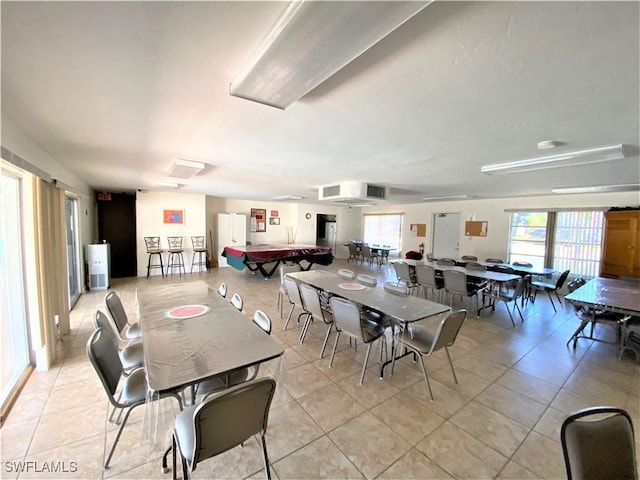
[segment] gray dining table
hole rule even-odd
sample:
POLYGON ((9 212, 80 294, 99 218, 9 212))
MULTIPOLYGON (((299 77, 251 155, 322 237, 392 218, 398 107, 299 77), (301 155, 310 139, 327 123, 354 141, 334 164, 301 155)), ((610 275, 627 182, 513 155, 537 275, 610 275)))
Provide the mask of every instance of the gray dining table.
POLYGON ((221 376, 280 357, 284 352, 281 345, 202 281, 195 281, 172 284, 155 285, 139 289, 137 293, 138 316, 141 327, 145 366, 149 387, 155 391, 161 391, 190 386, 208 379, 221 376))
POLYGON ((584 328, 590 323, 594 325, 597 321, 596 316, 598 312, 608 312, 621 315, 617 326, 620 330, 616 332, 618 338, 614 345, 621 351, 628 348, 623 345, 624 339, 621 331, 629 317, 640 317, 640 279, 616 279, 601 277, 595 277, 582 286, 566 295, 565 299, 573 304, 584 308, 585 312, 582 316, 580 325, 569 339, 568 344, 572 341, 575 349, 578 338, 584 338, 605 343, 612 343, 595 337, 583 335, 584 328))
MULTIPOLYGON (((322 270, 310 270, 310 271, 287 273, 289 277, 300 283, 305 283, 330 294, 341 297, 363 306, 381 313, 401 324, 405 325, 439 315, 450 311, 451 307, 414 296, 402 296, 388 292, 381 286, 371 287, 347 280, 333 272, 322 270)), ((380 377, 384 377, 384 368, 391 363, 395 355, 395 343, 392 339, 392 358, 382 364, 380 371, 380 377)))

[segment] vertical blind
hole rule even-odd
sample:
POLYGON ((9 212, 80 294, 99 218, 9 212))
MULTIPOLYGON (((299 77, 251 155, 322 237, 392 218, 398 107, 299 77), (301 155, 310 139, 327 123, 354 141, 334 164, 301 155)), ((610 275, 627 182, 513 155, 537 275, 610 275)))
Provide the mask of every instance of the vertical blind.
POLYGON ((371 245, 387 245, 397 250, 401 250, 402 240, 401 234, 404 214, 374 214, 372 215, 364 215, 364 241, 371 245))

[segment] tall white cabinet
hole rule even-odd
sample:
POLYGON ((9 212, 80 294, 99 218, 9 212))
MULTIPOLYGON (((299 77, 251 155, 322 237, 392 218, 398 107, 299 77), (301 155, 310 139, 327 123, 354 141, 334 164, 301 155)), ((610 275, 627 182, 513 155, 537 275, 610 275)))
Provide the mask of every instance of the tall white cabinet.
POLYGON ((229 246, 235 247, 246 245, 247 225, 247 219, 246 215, 231 213, 220 213, 218 216, 218 263, 219 267, 228 267, 226 259, 222 254, 224 247, 229 246))

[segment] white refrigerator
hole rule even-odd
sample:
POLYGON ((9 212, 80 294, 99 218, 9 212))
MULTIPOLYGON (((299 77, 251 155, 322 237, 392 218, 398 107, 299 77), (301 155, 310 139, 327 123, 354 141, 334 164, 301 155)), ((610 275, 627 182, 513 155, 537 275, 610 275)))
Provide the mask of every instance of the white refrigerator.
POLYGON ((218 253, 218 263, 219 267, 228 267, 226 259, 222 254, 224 247, 229 246, 234 247, 246 245, 247 225, 247 219, 246 215, 231 213, 220 213, 218 216, 218 241, 217 245, 218 253))

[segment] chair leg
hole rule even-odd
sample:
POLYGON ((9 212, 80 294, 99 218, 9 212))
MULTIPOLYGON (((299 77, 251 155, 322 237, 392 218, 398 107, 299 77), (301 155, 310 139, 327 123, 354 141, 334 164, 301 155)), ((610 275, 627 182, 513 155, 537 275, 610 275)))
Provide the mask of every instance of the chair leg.
POLYGON ((517 299, 514 303, 517 310, 521 319, 521 323, 525 322, 524 321, 524 320, 521 309, 519 307, 517 304, 517 299))
POLYGON ((303 327, 300 335, 299 342, 301 344, 303 344, 305 338, 309 327, 314 317, 310 314, 306 314, 307 317, 303 325, 303 327))
POLYGON ((264 432, 262 432, 261 436, 261 440, 263 452, 263 459, 264 463, 265 473, 267 480, 271 480, 271 474, 270 470, 267 450, 264 432))
POLYGON ((333 323, 330 323, 328 327, 326 332, 323 344, 321 350, 319 359, 320 358, 324 357, 323 356, 324 351, 326 347, 331 331, 333 327, 333 323))
POLYGON ((368 361, 373 341, 368 344, 367 350, 364 361, 363 367, 360 378, 359 385, 362 385, 367 366, 368 361))
POLYGON ((424 362, 423 357, 422 355, 419 355, 420 360, 423 374, 427 386, 431 401, 432 401, 433 403, 434 399, 433 395, 428 376, 425 366, 424 362))
POLYGON ((109 464, 113 455, 115 449, 119 440, 125 425, 131 412, 134 407, 129 407, 119 428, 113 443, 107 456, 104 466, 105 469, 109 468, 109 464))
POLYGON ((552 298, 551 293, 550 291, 547 291, 548 297, 550 301, 555 312, 557 313, 557 310, 554 303, 552 298))
POLYGON ((337 330, 336 338, 334 344, 334 346, 330 360, 329 367, 330 368, 332 368, 333 363, 336 350, 340 335, 341 331, 337 330))
POLYGON ((444 347, 448 360, 450 364, 452 374, 455 384, 458 385, 458 381, 450 355, 449 351, 447 346, 444 347))
POLYGON ((292 302, 290 311, 288 315, 284 326, 284 330, 286 330, 289 322, 292 316, 293 312, 295 308, 295 303, 294 305, 292 302))

